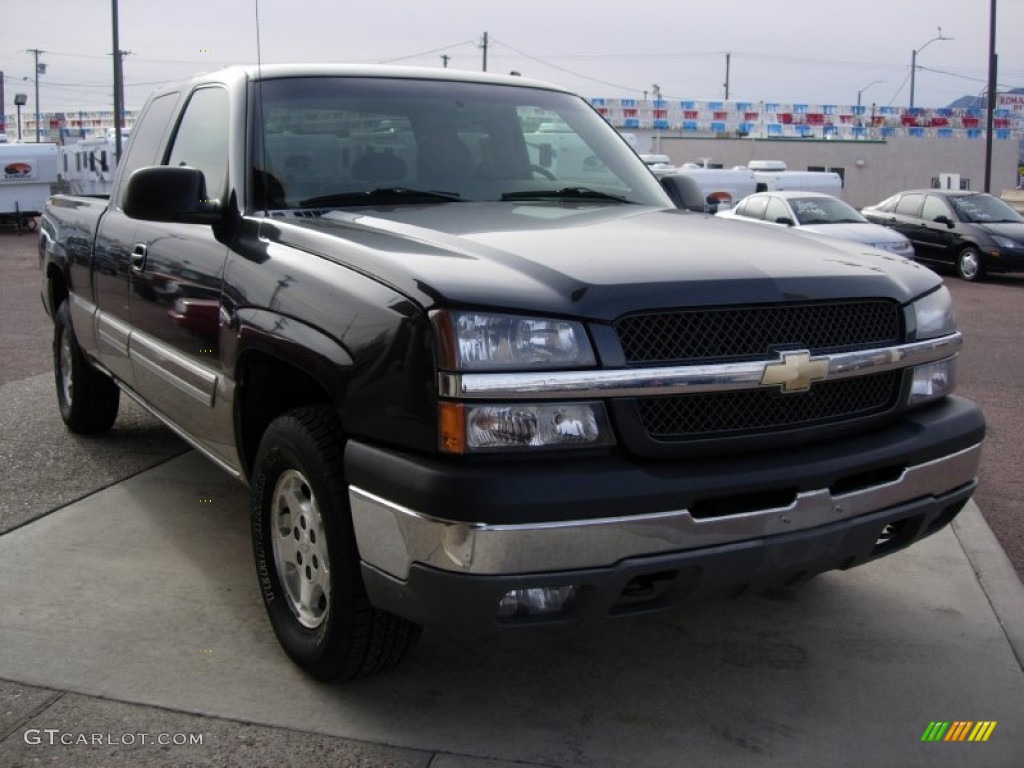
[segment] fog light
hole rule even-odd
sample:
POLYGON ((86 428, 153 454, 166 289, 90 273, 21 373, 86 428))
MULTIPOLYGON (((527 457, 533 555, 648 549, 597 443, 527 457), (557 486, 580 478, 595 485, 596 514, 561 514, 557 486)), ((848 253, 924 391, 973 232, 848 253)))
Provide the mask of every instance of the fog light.
POLYGON ((917 366, 913 372, 913 380, 908 403, 914 405, 943 397, 951 393, 955 386, 956 370, 955 357, 925 365, 917 366))
POLYGON ((576 586, 570 586, 517 589, 509 591, 501 598, 498 608, 498 618, 522 617, 526 616, 552 614, 560 612, 566 607, 576 592, 576 586))
POLYGON ((531 405, 523 404, 464 406, 466 423, 466 445, 471 450, 543 447, 589 447, 612 444, 612 440, 603 405, 598 402, 584 403, 545 404, 531 405))

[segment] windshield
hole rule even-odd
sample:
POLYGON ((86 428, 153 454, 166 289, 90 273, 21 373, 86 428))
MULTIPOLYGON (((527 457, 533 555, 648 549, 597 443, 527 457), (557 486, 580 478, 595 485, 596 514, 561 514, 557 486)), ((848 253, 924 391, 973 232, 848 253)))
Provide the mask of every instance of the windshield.
POLYGON ((982 223, 1011 222, 1019 223, 1024 222, 1024 218, 1005 202, 993 196, 985 194, 977 194, 975 195, 955 196, 948 198, 960 219, 967 222, 982 223))
POLYGON ((829 197, 792 198, 789 202, 800 225, 843 223, 864 223, 868 220, 856 210, 846 203, 838 199, 829 197))
POLYGON ((357 77, 312 77, 266 80, 253 90, 263 106, 253 108, 258 129, 254 141, 254 204, 257 209, 280 210, 353 206, 512 200, 567 200, 600 204, 636 203, 670 208, 669 198, 622 138, 579 97, 539 88, 446 81, 357 77))

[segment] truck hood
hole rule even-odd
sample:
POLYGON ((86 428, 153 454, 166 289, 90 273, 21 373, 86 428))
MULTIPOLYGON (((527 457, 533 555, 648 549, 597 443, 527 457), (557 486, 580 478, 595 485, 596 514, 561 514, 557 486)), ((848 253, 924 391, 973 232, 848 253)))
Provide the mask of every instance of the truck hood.
POLYGON ((887 257, 855 243, 825 242, 766 227, 739 227, 711 216, 668 209, 618 204, 469 202, 443 204, 337 210, 316 218, 264 219, 259 230, 264 239, 310 252, 378 279, 425 306, 478 306, 607 320, 641 309, 884 296, 905 303, 941 284, 933 272, 895 256, 887 257))

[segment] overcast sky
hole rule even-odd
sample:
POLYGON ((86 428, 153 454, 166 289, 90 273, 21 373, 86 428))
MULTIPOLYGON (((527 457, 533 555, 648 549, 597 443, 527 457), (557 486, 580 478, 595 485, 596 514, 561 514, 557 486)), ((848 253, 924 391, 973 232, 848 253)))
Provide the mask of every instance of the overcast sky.
MULTIPOLYGON (((931 42, 919 55, 915 99, 917 106, 944 106, 960 96, 982 94, 986 82, 990 0, 821 0, 800 3, 759 0, 649 0, 633 3, 602 0, 394 0, 351 2, 336 0, 258 0, 264 63, 301 61, 324 62, 398 63, 440 68, 445 53, 452 68, 481 69, 483 32, 489 34, 488 70, 499 72, 518 71, 527 76, 557 83, 588 96, 641 96, 657 83, 664 98, 723 99, 727 53, 731 53, 729 97, 734 100, 835 104, 855 104, 859 90, 864 104, 907 105, 911 54, 939 35, 956 39, 931 42)), ((6 0, 0 32, 0 70, 4 71, 6 113, 13 113, 14 92, 26 92, 33 110, 33 48, 41 49, 47 72, 39 78, 41 110, 111 106, 111 3, 107 0, 52 0, 18 3, 6 0)), ((256 62, 256 0, 119 0, 120 47, 130 52, 124 63, 127 107, 139 107, 155 85, 225 65, 256 62)), ((1024 0, 998 0, 999 84, 1006 87, 1024 87, 1024 0)))

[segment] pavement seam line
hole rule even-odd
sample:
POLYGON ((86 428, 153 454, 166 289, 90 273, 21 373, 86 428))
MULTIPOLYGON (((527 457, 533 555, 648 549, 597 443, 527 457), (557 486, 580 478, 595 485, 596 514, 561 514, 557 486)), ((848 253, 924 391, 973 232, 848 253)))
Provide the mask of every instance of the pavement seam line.
POLYGON ((140 469, 127 476, 113 480, 105 485, 87 492, 83 495, 67 501, 58 506, 42 512, 36 516, 20 522, 7 530, 0 531, 0 537, 7 535, 63 509, 119 484, 123 482, 178 458, 193 449, 187 447, 182 452, 166 458, 152 465, 140 469))
MULTIPOLYGON (((17 722, 10 728, 6 732, 0 733, 0 744, 7 741, 15 732, 22 728, 30 721, 38 715, 51 707, 66 696, 66 691, 43 688, 42 690, 49 690, 55 694, 54 696, 32 710, 23 718, 17 722)), ((13 681, 8 681, 14 684, 32 688, 40 688, 37 686, 30 686, 26 684, 13 681)))

